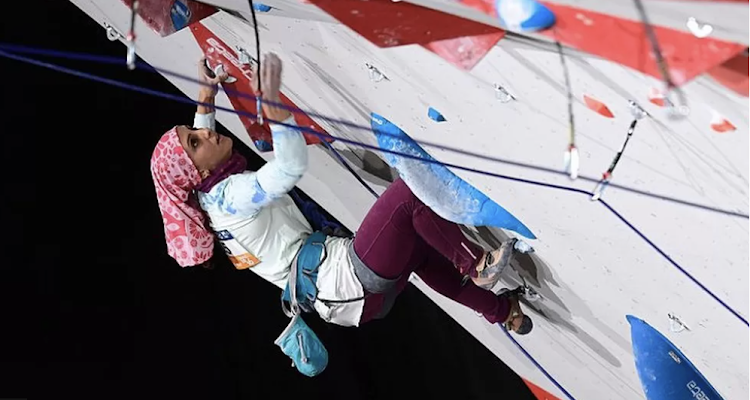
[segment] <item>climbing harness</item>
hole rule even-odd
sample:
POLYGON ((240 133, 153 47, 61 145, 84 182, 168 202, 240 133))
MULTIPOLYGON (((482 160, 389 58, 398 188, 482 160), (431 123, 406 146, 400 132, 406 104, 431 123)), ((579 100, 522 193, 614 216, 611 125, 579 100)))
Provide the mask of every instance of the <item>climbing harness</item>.
POLYGON ((670 117, 677 119, 686 117, 690 112, 684 92, 674 83, 671 77, 667 63, 663 56, 659 43, 641 0, 634 0, 637 9, 643 25, 659 70, 666 88, 665 93, 665 100, 669 108, 669 113, 670 117), (679 104, 675 103, 673 94, 677 97, 679 104))
POLYGON ((573 98, 569 72, 563 51, 563 48, 559 41, 555 42, 559 54, 561 65, 563 70, 567 99, 567 105, 569 129, 569 143, 564 158, 565 169, 571 179, 575 180, 578 176, 579 166, 579 157, 578 150, 575 143, 575 128, 573 108, 573 98))
POLYGON ((638 121, 648 115, 641 107, 631 100, 630 102, 631 113, 634 118, 627 132, 626 137, 618 153, 616 154, 609 167, 602 175, 601 179, 598 183, 591 198, 592 202, 599 200, 604 191, 608 187, 612 177, 612 175, 629 141, 633 134, 638 121))
POLYGON ((131 14, 129 31, 126 38, 127 44, 127 48, 126 63, 128 70, 134 70, 136 65, 135 64, 136 60, 135 43, 136 38, 135 29, 135 25, 137 12, 139 4, 139 0, 134 0, 131 9, 131 14))

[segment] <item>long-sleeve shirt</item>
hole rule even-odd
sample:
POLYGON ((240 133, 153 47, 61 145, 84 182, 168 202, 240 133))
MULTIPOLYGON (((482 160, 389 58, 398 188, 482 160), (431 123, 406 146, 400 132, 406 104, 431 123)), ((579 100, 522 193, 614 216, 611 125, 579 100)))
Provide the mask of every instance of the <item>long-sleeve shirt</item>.
MULTIPOLYGON (((258 170, 231 175, 217 184, 207 193, 198 192, 199 203, 209 216, 211 226, 234 265, 239 269, 249 269, 270 282, 283 289, 286 285, 291 263, 312 229, 305 217, 287 193, 296 185, 306 171, 308 163, 307 145, 303 135, 297 130, 281 125, 271 125, 275 157, 258 170)), ((353 270, 348 254, 349 239, 329 237, 326 242, 327 257, 319 268, 317 284, 320 299, 343 300, 363 297, 363 289, 353 270)), ((345 303, 330 307, 319 301, 314 306, 323 319, 342 325, 358 325, 364 302, 345 303)), ((194 127, 215 129, 215 113, 195 115, 194 127)), ((296 121, 291 117, 283 123, 293 125, 296 121)))

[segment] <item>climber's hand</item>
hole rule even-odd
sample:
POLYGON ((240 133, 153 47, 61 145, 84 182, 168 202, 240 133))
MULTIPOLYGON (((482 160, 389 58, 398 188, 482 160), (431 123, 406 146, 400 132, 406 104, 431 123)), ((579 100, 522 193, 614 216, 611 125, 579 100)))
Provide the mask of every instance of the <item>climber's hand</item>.
POLYGON ((219 75, 216 75, 211 71, 207 65, 205 57, 201 57, 198 64, 198 73, 199 81, 204 84, 201 85, 199 97, 205 98, 206 97, 215 97, 218 92, 218 84, 225 81, 229 76, 225 71, 219 75))
POLYGON ((288 110, 278 107, 270 103, 281 103, 280 93, 282 68, 282 63, 279 57, 275 53, 270 53, 265 56, 262 62, 260 77, 260 83, 258 80, 257 65, 253 69, 253 89, 256 94, 260 94, 263 99, 262 103, 265 114, 268 119, 278 121, 285 121, 291 114, 288 110))

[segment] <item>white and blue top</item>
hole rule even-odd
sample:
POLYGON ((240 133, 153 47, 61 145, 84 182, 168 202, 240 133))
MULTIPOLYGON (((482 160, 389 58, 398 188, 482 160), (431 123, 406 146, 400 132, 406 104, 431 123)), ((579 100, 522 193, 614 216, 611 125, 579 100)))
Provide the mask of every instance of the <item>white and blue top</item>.
MULTIPOLYGON (((248 171, 230 176, 218 183, 207 193, 197 192, 199 203, 210 219, 210 224, 235 267, 239 269, 248 269, 282 289, 286 286, 291 263, 306 238, 313 230, 288 193, 302 177, 307 168, 308 160, 306 141, 300 131, 285 126, 271 124, 275 158, 256 171, 248 171)), ((356 276, 348 252, 350 238, 329 237, 326 241, 326 258, 320 266, 317 281, 318 297, 329 300, 345 300, 363 297, 363 288, 356 276)), ((324 320, 344 326, 357 326, 361 317, 364 301, 328 305, 316 300, 315 308, 324 320)), ((215 113, 195 115, 194 127, 215 129, 215 113)), ((283 123, 291 125, 296 124, 291 117, 283 123)))

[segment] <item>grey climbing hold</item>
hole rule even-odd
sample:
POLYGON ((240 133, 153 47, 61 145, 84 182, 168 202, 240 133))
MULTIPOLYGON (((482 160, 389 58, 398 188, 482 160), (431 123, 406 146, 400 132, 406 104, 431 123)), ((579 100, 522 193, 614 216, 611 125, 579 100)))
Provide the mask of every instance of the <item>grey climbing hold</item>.
POLYGON ((430 107, 428 111, 428 117, 433 120, 437 122, 445 122, 446 120, 444 116, 438 111, 434 108, 430 107))

